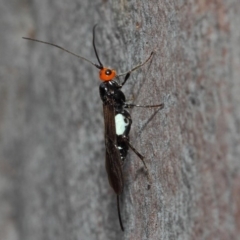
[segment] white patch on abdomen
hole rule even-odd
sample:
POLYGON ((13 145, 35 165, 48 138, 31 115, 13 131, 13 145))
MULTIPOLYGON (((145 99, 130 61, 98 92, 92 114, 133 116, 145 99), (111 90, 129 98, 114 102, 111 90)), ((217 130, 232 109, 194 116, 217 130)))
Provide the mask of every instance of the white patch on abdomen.
POLYGON ((117 114, 115 117, 115 118, 116 134, 118 135, 122 135, 125 131, 126 130, 126 126, 130 125, 129 124, 128 119, 127 119, 121 114, 117 114))

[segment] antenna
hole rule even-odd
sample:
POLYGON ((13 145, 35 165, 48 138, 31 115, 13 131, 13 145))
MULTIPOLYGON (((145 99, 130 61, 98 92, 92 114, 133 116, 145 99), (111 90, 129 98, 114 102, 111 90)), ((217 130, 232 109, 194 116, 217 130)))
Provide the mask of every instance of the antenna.
POLYGON ((32 41, 42 43, 48 45, 53 46, 62 50, 70 54, 87 62, 91 64, 99 69, 102 69, 103 67, 102 63, 100 61, 96 50, 94 40, 95 42, 94 38, 95 39, 94 35, 95 35, 94 33, 96 25, 95 25, 93 29, 93 44, 95 53, 99 63, 99 65, 96 64, 86 58, 76 54, 58 45, 52 43, 39 40, 31 38, 23 37, 22 37, 23 39, 32 41))
POLYGON ((96 56, 99 63, 99 65, 101 68, 102 69, 103 68, 103 64, 102 64, 98 55, 97 50, 95 44, 95 30, 97 26, 97 24, 95 24, 93 28, 93 43, 92 41, 94 50, 96 56))

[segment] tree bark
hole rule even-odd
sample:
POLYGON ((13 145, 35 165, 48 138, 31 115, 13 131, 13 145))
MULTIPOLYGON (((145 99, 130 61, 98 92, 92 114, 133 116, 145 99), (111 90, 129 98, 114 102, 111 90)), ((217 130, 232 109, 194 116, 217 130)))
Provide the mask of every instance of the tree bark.
POLYGON ((240 72, 240 4, 238 0, 192 1, 103 1, 49 1, 3 0, 0 7, 1 54, 0 113, 0 240, 6 240, 103 239, 158 239, 238 239, 240 234, 240 94, 239 76, 240 72), (92 27, 98 22, 96 34, 97 47, 102 62, 115 68, 119 72, 123 72, 142 62, 154 51, 154 56, 151 61, 133 73, 123 90, 128 100, 140 105, 164 103, 165 107, 160 111, 156 109, 135 108, 130 111, 133 121, 130 137, 132 145, 144 156, 151 178, 151 188, 148 189, 148 181, 142 162, 131 150, 123 167, 125 187, 120 199, 120 205, 125 231, 121 233, 117 215, 116 196, 108 183, 104 163, 105 156, 102 105, 98 91, 98 70, 89 64, 53 47, 23 40, 22 36, 35 38, 57 44, 96 62, 92 45, 92 27))

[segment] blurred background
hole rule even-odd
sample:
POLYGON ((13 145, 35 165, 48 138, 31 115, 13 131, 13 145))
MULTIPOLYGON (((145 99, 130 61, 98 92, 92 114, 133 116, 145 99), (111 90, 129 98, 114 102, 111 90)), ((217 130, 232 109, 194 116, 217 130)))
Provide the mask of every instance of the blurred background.
POLYGON ((120 1, 100 0, 92 1, 76 0, 70 1, 58 0, 0 0, 0 170, 0 240, 109 239, 224 239, 240 239, 240 134, 240 7, 239 0, 217 1, 120 1), (121 72, 129 69, 145 59, 154 49, 155 55, 151 62, 133 74, 123 90, 127 98, 137 104, 157 104, 164 101, 165 107, 161 112, 143 109, 132 109, 133 126, 130 137, 133 145, 145 156, 153 182, 151 189, 147 190, 146 176, 141 172, 142 164, 132 152, 123 167, 125 186, 121 199, 121 210, 126 231, 122 233, 119 226, 116 205, 116 197, 109 185, 104 166, 105 156, 102 105, 98 91, 98 70, 91 65, 53 47, 25 40, 21 37, 35 38, 60 45, 91 60, 96 61, 92 46, 92 28, 97 22, 96 40, 101 60, 121 72))

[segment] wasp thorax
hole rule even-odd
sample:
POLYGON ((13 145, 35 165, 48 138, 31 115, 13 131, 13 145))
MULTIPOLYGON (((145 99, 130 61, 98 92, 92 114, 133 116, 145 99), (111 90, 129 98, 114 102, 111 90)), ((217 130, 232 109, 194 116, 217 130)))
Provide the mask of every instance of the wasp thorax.
POLYGON ((116 75, 116 71, 113 69, 106 68, 102 68, 99 73, 99 76, 102 81, 110 81, 114 79, 116 75))

